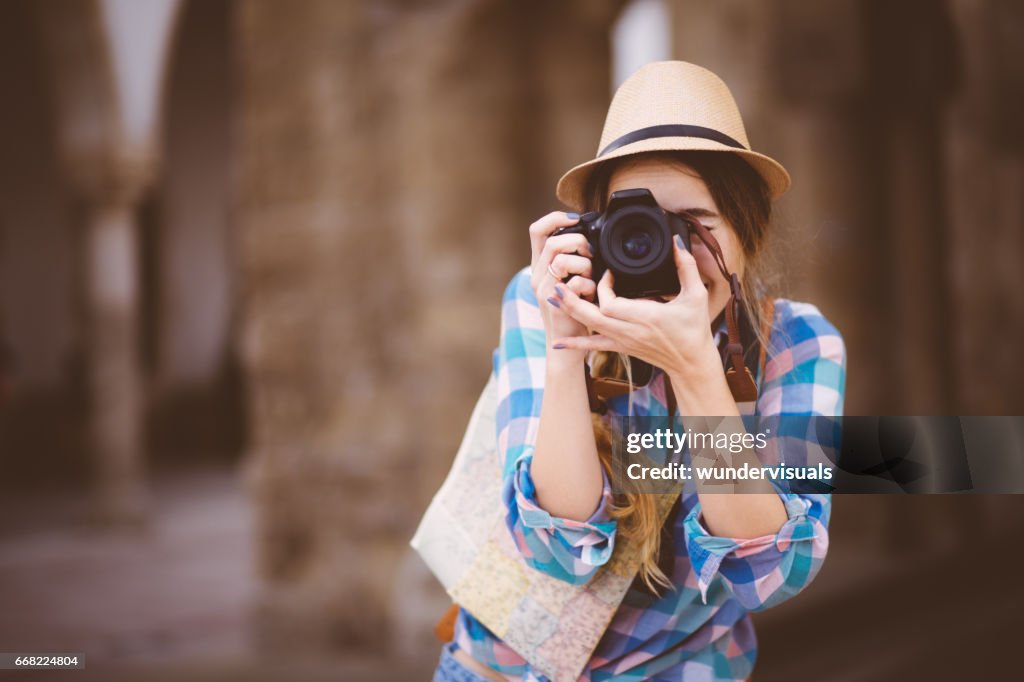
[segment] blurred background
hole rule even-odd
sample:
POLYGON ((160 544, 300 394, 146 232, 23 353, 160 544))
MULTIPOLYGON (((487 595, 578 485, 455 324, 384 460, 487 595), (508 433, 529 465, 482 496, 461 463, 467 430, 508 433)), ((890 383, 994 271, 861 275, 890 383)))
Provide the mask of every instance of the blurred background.
MULTIPOLYGON (((0 652, 82 652, 95 679, 429 679, 441 647, 430 630, 450 602, 407 543, 450 464, 497 343, 500 295, 511 275, 529 261, 527 225, 558 206, 553 187, 564 170, 593 156, 613 87, 646 61, 675 58, 701 63, 726 79, 739 103, 753 145, 787 165, 795 185, 777 207, 775 254, 783 294, 816 303, 845 335, 849 352, 847 414, 1022 415, 1024 305, 1024 4, 1007 0, 682 0, 377 0, 3 0, 0 17, 0 652)), ((762 644, 756 679, 883 680, 1020 675, 1015 650, 1024 595, 1019 568, 1024 499, 1013 496, 836 496, 829 558, 813 586, 800 598, 754 617, 762 644)))

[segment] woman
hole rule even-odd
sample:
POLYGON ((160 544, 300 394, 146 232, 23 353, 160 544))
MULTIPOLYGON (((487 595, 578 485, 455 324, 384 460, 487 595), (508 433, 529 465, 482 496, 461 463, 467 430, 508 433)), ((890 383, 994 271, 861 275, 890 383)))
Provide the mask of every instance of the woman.
MULTIPOLYGON (((721 348, 726 340, 724 313, 733 292, 710 247, 695 234, 689 251, 678 238, 672 253, 681 288, 678 296, 639 300, 617 296, 610 272, 594 282, 590 247, 583 235, 553 233, 578 221, 578 214, 554 212, 531 224, 532 264, 514 276, 504 295, 501 340, 494 359, 499 392, 498 446, 506 464, 505 495, 508 526, 528 565, 570 584, 584 584, 610 559, 618 535, 631 537, 643 548, 640 571, 582 674, 587 680, 746 680, 751 676, 757 645, 749 613, 775 605, 805 588, 819 571, 828 547, 829 496, 772 492, 731 496, 684 489, 663 525, 651 494, 612 494, 610 483, 609 415, 667 415, 672 402, 680 415, 738 415, 741 411, 727 381, 721 348), (630 394, 608 399, 598 414, 593 411, 584 370, 622 376, 639 366, 633 357, 655 368, 630 394)), ((739 113, 726 85, 709 71, 681 61, 647 64, 620 87, 610 107, 597 157, 572 169, 559 181, 558 197, 576 210, 603 210, 613 191, 646 187, 662 209, 699 219, 718 243, 728 272, 740 277, 749 341, 765 348, 764 368, 754 367, 760 386, 755 408, 758 415, 841 415, 845 378, 845 348, 838 332, 813 305, 776 298, 769 317, 759 264, 770 220, 771 202, 788 188, 789 176, 779 163, 750 149, 739 113)), ((459 610, 454 640, 444 647, 435 680, 546 679, 465 610, 459 610)))

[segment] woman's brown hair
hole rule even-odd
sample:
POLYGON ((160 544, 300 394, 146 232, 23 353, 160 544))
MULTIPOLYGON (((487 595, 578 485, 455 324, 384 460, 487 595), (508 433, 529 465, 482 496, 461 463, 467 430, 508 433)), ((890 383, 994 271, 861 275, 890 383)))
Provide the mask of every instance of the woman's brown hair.
MULTIPOLYGON (((606 204, 610 180, 615 170, 645 158, 654 158, 674 166, 685 166, 698 174, 705 183, 719 213, 738 236, 744 259, 744 274, 742 280, 744 314, 762 346, 769 340, 762 338, 760 300, 767 295, 762 259, 772 208, 769 189, 759 174, 739 156, 723 152, 701 151, 664 152, 660 151, 630 156, 605 162, 589 177, 585 190, 586 210, 604 211, 606 204)), ((656 504, 658 496, 648 493, 617 493, 610 515, 619 521, 619 531, 636 543, 642 558, 639 576, 652 592, 657 593, 656 583, 671 588, 671 580, 658 565, 662 519, 656 504)), ((628 356, 611 353, 596 353, 591 362, 592 374, 632 381, 628 356)), ((608 419, 594 412, 592 418, 599 457, 608 477, 612 475, 612 432, 608 419)))

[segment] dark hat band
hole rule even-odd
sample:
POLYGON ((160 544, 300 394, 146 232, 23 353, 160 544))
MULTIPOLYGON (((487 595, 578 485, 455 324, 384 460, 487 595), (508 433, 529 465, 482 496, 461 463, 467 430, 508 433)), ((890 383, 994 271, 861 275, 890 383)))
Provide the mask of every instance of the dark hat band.
POLYGON ((732 147, 746 150, 746 147, 734 139, 716 130, 700 126, 680 124, 667 124, 648 127, 633 131, 616 139, 599 152, 598 157, 603 156, 619 148, 632 143, 648 139, 666 137, 693 137, 711 140, 732 147))

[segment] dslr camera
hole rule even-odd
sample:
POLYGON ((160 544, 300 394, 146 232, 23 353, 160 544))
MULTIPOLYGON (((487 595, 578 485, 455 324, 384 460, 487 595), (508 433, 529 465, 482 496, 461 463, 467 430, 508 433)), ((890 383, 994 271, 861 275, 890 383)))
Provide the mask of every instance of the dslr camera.
POLYGON ((679 294, 680 286, 673 254, 673 239, 676 234, 681 236, 686 249, 690 251, 690 218, 669 212, 660 207, 648 189, 638 188, 614 192, 604 213, 594 212, 583 214, 577 224, 559 229, 552 236, 563 234, 583 234, 588 240, 593 253, 592 266, 592 279, 597 283, 607 269, 614 275, 614 290, 617 295, 630 298, 679 294))

